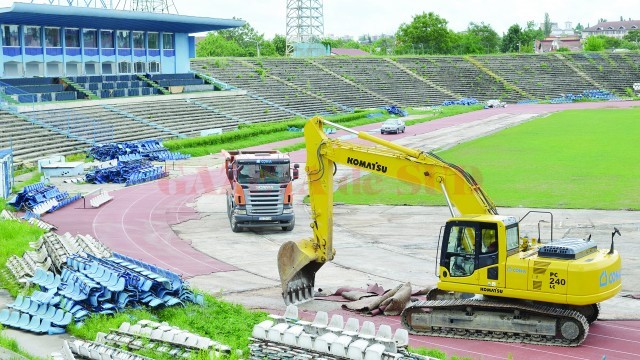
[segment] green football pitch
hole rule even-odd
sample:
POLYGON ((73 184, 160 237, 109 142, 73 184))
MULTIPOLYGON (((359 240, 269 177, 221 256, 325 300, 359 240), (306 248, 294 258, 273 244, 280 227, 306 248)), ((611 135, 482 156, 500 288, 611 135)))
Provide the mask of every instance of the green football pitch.
MULTIPOLYGON (((573 110, 557 113, 462 144, 437 154, 447 161, 459 165, 473 175, 497 206, 549 208, 620 209, 640 210, 640 108, 625 109, 573 110)), ((335 201, 354 204, 425 205, 446 205, 443 196, 431 190, 410 185, 401 181, 374 174, 370 174, 341 187, 335 194, 335 201)))

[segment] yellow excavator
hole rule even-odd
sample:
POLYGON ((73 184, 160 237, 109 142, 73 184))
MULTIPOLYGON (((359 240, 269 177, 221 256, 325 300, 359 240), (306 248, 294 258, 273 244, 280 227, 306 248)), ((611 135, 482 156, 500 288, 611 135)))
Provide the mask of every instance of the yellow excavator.
POLYGON ((402 313, 402 322, 412 334, 568 346, 577 346, 586 338, 591 321, 598 319, 599 303, 616 295, 621 289, 621 260, 612 240, 619 230, 613 231, 610 249, 599 249, 591 239, 556 239, 542 245, 521 236, 517 217, 499 215, 494 204, 469 173, 432 153, 412 149, 314 117, 305 125, 304 132, 307 154, 306 170, 309 187, 313 236, 297 242, 290 241, 283 244, 278 252, 278 267, 285 304, 300 303, 313 299, 316 272, 327 262, 332 261, 336 253, 333 246, 333 192, 336 163, 394 178, 443 192, 452 216, 446 223, 440 237, 437 271, 439 279, 436 289, 429 292, 425 301, 412 303, 402 313), (328 137, 323 130, 324 124, 352 133, 358 138, 380 146, 368 146, 328 137))

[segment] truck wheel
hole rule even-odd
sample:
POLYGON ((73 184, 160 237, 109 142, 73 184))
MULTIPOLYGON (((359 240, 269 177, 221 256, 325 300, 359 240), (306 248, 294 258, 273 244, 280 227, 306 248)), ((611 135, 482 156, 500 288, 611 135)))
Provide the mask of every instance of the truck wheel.
POLYGON ((289 226, 283 226, 282 229, 284 231, 292 231, 294 229, 295 225, 295 219, 294 219, 289 226))
POLYGON ((244 230, 240 227, 235 218, 236 217, 231 216, 230 218, 230 222, 231 230, 235 233, 243 232, 241 231, 244 230))
POLYGON ((230 221, 231 219, 231 215, 232 211, 231 204, 231 199, 228 195, 227 197, 226 207, 227 209, 227 214, 229 218, 230 221))

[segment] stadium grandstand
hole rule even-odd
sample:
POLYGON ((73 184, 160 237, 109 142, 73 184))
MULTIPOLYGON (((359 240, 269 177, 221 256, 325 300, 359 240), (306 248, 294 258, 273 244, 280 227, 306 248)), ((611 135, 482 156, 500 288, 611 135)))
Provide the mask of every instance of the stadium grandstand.
POLYGON ((470 96, 481 101, 497 99, 511 103, 546 100, 597 89, 624 96, 640 77, 640 53, 561 53, 471 56, 347 57, 281 58, 195 58, 193 33, 242 26, 242 21, 185 16, 172 14, 22 3, 15 3, 12 7, 0 9, 2 51, 0 55, 0 148, 12 147, 16 163, 31 162, 45 155, 77 153, 97 143, 151 139, 182 138, 238 129, 238 125, 349 112, 355 109, 386 106, 417 107, 439 105, 446 101, 470 96))

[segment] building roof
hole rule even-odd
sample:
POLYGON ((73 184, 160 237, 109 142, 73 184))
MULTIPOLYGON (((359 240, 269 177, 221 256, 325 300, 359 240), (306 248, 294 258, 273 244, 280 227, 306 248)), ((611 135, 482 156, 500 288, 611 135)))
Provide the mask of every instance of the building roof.
POLYGON ((627 21, 619 21, 601 22, 593 26, 587 28, 582 31, 590 32, 606 30, 621 30, 619 29, 627 30, 640 29, 640 20, 631 20, 627 21))
POLYGON ((368 55, 370 54, 360 49, 340 48, 332 48, 331 50, 331 54, 336 55, 355 56, 359 56, 368 55))
POLYGON ((113 29, 147 31, 161 31, 179 33, 194 33, 217 30, 242 26, 245 21, 232 19, 221 19, 169 14, 82 7, 24 3, 14 3, 11 8, 0 8, 0 23, 5 24, 50 26, 101 29, 113 29))

